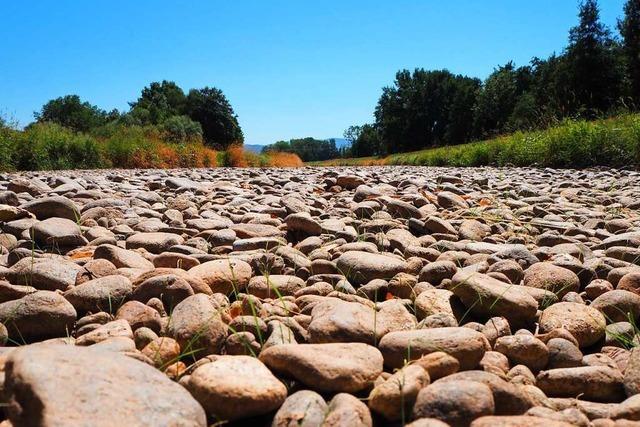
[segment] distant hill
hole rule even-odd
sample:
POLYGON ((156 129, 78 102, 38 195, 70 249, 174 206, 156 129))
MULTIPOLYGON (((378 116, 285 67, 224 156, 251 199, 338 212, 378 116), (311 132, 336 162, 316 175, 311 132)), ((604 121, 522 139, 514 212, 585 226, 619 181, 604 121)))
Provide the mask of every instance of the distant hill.
POLYGON ((265 145, 255 144, 243 144, 244 149, 251 152, 258 153, 258 154, 261 153, 262 149, 264 146, 265 145))

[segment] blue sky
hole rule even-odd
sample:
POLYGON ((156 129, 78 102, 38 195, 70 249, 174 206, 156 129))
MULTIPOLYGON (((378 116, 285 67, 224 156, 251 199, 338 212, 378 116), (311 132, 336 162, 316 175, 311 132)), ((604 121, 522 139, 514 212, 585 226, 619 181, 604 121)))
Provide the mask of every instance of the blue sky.
MULTIPOLYGON (((51 98, 73 93, 105 109, 125 109, 148 82, 165 79, 176 81, 182 88, 217 86, 225 92, 238 115, 247 143, 267 143, 295 137, 339 137, 349 125, 370 122, 382 87, 392 83, 396 71, 403 68, 447 68, 456 73, 485 78, 495 66, 511 59, 521 66, 534 56, 544 57, 565 47, 569 28, 577 22, 577 0, 467 0, 321 1, 237 0, 227 1, 201 0, 186 1, 142 0, 80 1, 76 0, 20 1, 2 0, 0 20, 0 111, 24 125, 33 119, 33 112, 51 98)), ((600 0, 602 20, 613 29, 617 17, 621 16, 624 0, 600 0)))

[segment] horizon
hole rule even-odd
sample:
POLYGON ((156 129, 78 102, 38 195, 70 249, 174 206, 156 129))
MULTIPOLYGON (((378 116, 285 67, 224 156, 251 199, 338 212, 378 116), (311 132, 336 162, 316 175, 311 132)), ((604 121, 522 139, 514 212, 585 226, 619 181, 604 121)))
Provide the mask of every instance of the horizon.
MULTIPOLYGON (((45 2, 27 5, 9 4, 4 7, 11 21, 0 29, 0 36, 9 41, 0 70, 0 111, 25 126, 47 100, 72 93, 101 108, 126 110, 129 102, 135 100, 144 86, 164 79, 174 81, 186 91, 192 87, 215 86, 224 92, 236 112, 248 145, 263 145, 294 138, 341 138, 347 126, 372 122, 374 109, 383 87, 390 85, 399 69, 448 69, 453 73, 485 78, 494 68, 512 60, 518 65, 526 65, 532 57, 545 57, 566 47, 569 29, 577 23, 578 2, 546 0, 529 4, 491 0, 480 5, 469 1, 457 1, 453 4, 397 2, 392 9, 380 2, 327 3, 321 10, 311 5, 282 1, 267 5, 255 1, 237 5, 194 2, 177 10, 165 2, 142 2, 132 5, 118 0, 104 8, 96 4, 79 4, 66 0, 48 8, 45 2)), ((622 15, 623 0, 600 0, 601 19, 615 35, 615 20, 622 15)))

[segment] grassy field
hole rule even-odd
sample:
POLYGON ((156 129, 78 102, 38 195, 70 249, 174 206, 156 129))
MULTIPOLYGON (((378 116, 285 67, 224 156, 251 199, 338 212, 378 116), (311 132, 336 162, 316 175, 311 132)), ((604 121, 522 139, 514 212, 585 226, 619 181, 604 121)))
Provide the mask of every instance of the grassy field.
POLYGON ((613 118, 594 121, 569 120, 546 130, 530 132, 520 132, 489 140, 391 155, 381 158, 374 157, 339 159, 309 163, 312 166, 418 165, 435 166, 482 166, 486 165, 505 166, 531 166, 569 168, 577 168, 593 166, 634 167, 640 166, 640 114, 625 114, 613 118))

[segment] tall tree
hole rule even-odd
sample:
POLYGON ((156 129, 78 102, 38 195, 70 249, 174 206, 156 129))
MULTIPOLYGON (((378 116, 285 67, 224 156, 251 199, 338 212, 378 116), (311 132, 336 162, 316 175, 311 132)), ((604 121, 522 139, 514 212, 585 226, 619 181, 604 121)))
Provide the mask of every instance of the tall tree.
POLYGON ((244 137, 236 115, 229 102, 221 90, 214 88, 206 87, 202 89, 191 89, 187 97, 187 103, 186 112, 191 119, 199 122, 202 128, 203 136, 205 143, 211 146, 217 146, 225 148, 234 143, 243 143, 244 137))
POLYGON ((417 69, 412 73, 405 69, 397 73, 394 86, 384 88, 375 110, 376 126, 385 145, 385 151, 392 153, 428 147, 439 144, 455 144, 465 142, 471 135, 472 123, 471 116, 480 80, 458 75, 454 75, 447 70, 427 71, 423 69, 417 69))
POLYGON ((39 112, 35 112, 34 116, 37 122, 53 122, 78 132, 86 132, 104 124, 108 121, 110 117, 117 114, 117 112, 107 113, 103 110, 87 102, 82 102, 78 95, 67 95, 49 101, 44 105, 39 112))
POLYGON ((598 4, 596 0, 586 0, 580 5, 579 16, 580 23, 569 31, 569 45, 566 52, 571 74, 570 87, 574 91, 576 104, 571 105, 572 113, 581 113, 587 117, 593 117, 612 108, 619 100, 623 93, 623 76, 622 69, 617 52, 618 47, 609 30, 600 20, 598 4))
POLYGON ((161 124, 170 117, 184 114, 186 103, 186 97, 183 91, 175 82, 164 80, 161 82, 153 82, 142 90, 140 97, 134 102, 130 103, 131 110, 130 113, 136 123, 144 125, 147 124, 161 124))
POLYGON ((627 71, 627 75, 629 79, 631 88, 631 95, 636 109, 640 109, 640 0, 627 0, 624 9, 624 18, 618 21, 618 28, 623 39, 623 51, 625 56, 627 71))

